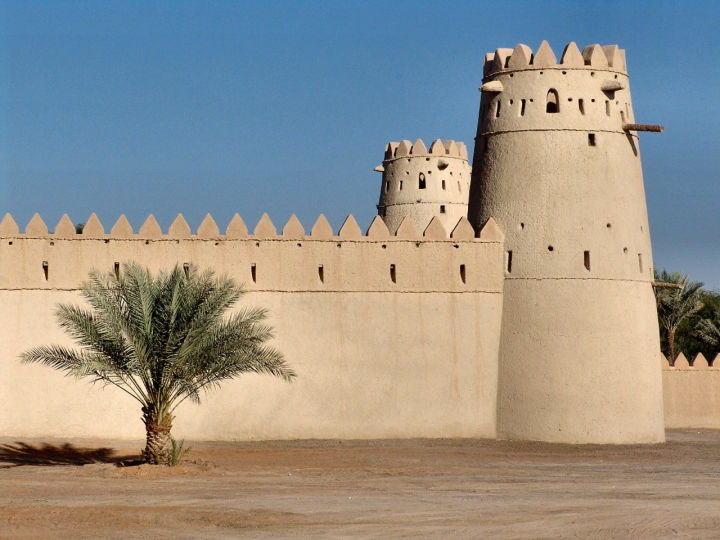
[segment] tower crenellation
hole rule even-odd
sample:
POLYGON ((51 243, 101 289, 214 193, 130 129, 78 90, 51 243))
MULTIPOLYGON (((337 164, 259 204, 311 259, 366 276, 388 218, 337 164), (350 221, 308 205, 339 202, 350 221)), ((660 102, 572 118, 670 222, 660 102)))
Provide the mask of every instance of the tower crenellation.
POLYGON ((442 141, 438 138, 428 146, 419 138, 415 143, 405 140, 398 142, 390 142, 386 146, 383 164, 375 169, 383 173, 378 209, 378 214, 384 221, 391 233, 395 234, 406 215, 411 218, 416 229, 421 230, 437 215, 445 229, 449 231, 457 224, 459 219, 467 216, 467 205, 469 192, 471 171, 468 161, 467 149, 464 143, 451 140, 442 141))

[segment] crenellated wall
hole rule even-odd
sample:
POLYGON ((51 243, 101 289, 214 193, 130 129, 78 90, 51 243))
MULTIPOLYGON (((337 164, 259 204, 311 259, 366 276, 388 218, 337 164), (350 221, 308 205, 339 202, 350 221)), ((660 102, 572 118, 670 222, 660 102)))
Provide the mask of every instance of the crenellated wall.
POLYGON ((308 233, 294 215, 280 232, 265 214, 250 235, 240 216, 235 216, 223 234, 209 215, 194 234, 180 215, 165 234, 151 215, 136 233, 122 216, 108 234, 94 214, 79 235, 66 215, 51 233, 37 214, 22 233, 9 215, 0 224, 0 324, 4 331, 0 347, 0 435, 18 437, 48 436, 135 438, 144 435, 138 405, 119 391, 69 379, 47 367, 21 365, 17 356, 28 347, 55 342, 70 344, 53 319, 56 302, 81 302, 77 289, 91 268, 110 270, 124 261, 133 260, 157 270, 191 262, 232 276, 248 290, 242 305, 260 305, 269 309, 269 321, 275 329, 275 343, 299 375, 291 385, 268 376, 248 375, 228 383, 205 399, 203 405, 183 404, 175 424, 176 436, 208 440, 318 438, 491 437, 495 435, 497 357, 502 307, 502 232, 491 222, 477 237, 465 218, 448 234, 437 218, 420 235, 409 221, 392 237, 378 216, 364 235, 351 215, 336 234, 322 215, 308 233))
POLYGON ((684 429, 691 428, 705 428, 720 429, 720 362, 720 354, 709 362, 700 352, 690 363, 681 352, 671 368, 666 357, 661 354, 665 424, 666 428, 684 429))

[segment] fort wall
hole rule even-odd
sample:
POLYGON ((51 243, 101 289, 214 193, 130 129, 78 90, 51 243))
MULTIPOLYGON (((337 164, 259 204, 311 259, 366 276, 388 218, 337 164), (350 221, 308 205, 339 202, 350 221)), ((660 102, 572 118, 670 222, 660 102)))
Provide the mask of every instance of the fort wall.
POLYGON ((670 366, 665 356, 661 354, 665 424, 667 428, 676 429, 703 428, 720 429, 720 362, 720 354, 714 359, 710 359, 710 366, 708 360, 702 354, 698 354, 691 362, 681 353, 676 360, 674 367, 670 366))
POLYGON ((8 215, 0 225, 0 321, 4 337, 0 344, 0 435, 16 437, 94 437, 141 438, 144 433, 138 405, 120 391, 71 379, 44 366, 20 364, 17 356, 28 347, 57 342, 71 344, 58 327, 52 312, 58 302, 81 302, 77 289, 91 268, 111 271, 116 265, 132 259, 155 270, 190 263, 210 267, 243 283, 248 291, 241 304, 266 307, 276 336, 272 344, 282 351, 299 377, 292 383, 251 373, 229 382, 203 399, 203 405, 182 404, 175 423, 175 435, 200 440, 324 438, 495 437, 498 345, 502 310, 502 232, 492 223, 476 237, 468 221, 463 219, 449 234, 436 219, 420 234, 407 224, 393 237, 378 217, 364 235, 351 215, 336 234, 321 215, 308 235, 294 215, 280 233, 265 215, 251 234, 237 215, 223 234, 209 216, 194 235, 181 215, 164 234, 151 215, 136 234, 123 216, 108 234, 94 215, 80 235, 70 221, 65 215, 51 235, 38 215, 33 218, 23 234, 8 215))

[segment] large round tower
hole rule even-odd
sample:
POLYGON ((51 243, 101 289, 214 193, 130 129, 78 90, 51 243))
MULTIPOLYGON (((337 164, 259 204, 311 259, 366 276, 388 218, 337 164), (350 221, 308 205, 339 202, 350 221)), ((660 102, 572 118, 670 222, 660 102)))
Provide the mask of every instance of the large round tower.
POLYGON ((394 234, 405 216, 410 216, 416 229, 421 232, 426 228, 433 217, 437 215, 448 233, 453 229, 461 217, 467 217, 467 210, 470 181, 470 171, 466 146, 462 142, 434 140, 429 150, 419 138, 414 145, 409 141, 391 142, 386 147, 383 164, 375 169, 383 173, 378 209, 378 213, 383 219, 390 232, 394 234))
POLYGON ((505 281, 498 392, 498 432, 500 437, 577 443, 650 443, 664 440, 659 334, 652 284, 652 255, 637 133, 633 130, 654 127, 635 125, 624 52, 616 46, 589 46, 581 53, 573 42, 566 47, 559 64, 546 41, 535 54, 525 44, 486 55, 468 215, 477 231, 492 216, 505 233, 505 281))

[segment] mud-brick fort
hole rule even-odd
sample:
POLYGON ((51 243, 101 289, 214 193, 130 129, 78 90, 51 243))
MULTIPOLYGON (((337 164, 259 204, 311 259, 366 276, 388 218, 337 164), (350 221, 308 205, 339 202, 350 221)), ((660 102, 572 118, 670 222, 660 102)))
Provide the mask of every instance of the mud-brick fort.
POLYGON ((143 438, 135 403, 118 391, 72 380, 41 366, 19 364, 18 355, 28 347, 53 342, 70 343, 52 317, 56 302, 80 301, 77 289, 91 268, 110 270, 131 259, 154 269, 193 263, 225 273, 246 285, 245 303, 269 308, 275 341, 299 376, 291 385, 267 376, 247 375, 208 395, 203 405, 183 404, 175 423, 177 436, 204 440, 324 438, 496 437, 577 443, 648 443, 664 441, 664 427, 720 427, 720 370, 698 360, 681 368, 662 367, 653 288, 653 262, 641 164, 638 131, 660 131, 659 126, 635 123, 624 51, 616 46, 566 46, 559 60, 545 41, 535 52, 523 44, 485 56, 472 167, 465 144, 454 141, 393 141, 385 147, 377 217, 364 229, 350 215, 337 231, 321 216, 307 229, 294 216, 279 230, 266 214, 251 231, 237 214, 222 231, 209 214, 194 232, 180 215, 164 233, 151 215, 139 228, 124 217, 104 226, 93 213, 80 235, 67 215, 50 231, 38 214, 22 231, 8 213, 0 225, 0 435, 16 437, 90 437, 143 438))

